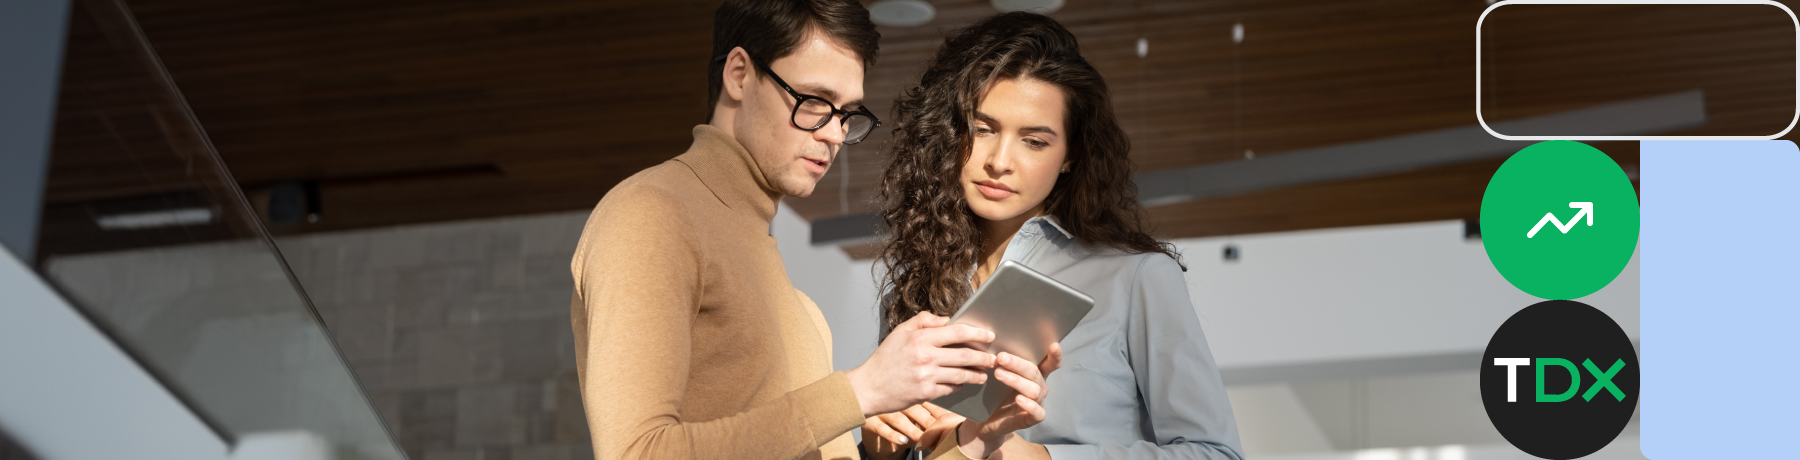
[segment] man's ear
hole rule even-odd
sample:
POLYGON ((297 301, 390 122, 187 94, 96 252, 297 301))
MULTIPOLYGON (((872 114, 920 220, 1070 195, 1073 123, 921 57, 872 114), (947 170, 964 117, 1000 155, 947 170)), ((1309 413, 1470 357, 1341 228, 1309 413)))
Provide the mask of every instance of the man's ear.
POLYGON ((754 81, 756 74, 747 52, 742 47, 734 47, 728 54, 722 70, 723 74, 722 102, 740 103, 745 99, 747 89, 754 81))

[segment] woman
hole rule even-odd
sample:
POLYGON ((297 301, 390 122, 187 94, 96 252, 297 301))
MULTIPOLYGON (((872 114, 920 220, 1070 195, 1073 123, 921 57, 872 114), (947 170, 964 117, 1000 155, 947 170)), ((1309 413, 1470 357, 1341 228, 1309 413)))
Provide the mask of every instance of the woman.
MULTIPOLYGON (((996 378, 1022 394, 1006 423, 973 423, 931 406, 871 418, 864 431, 864 448, 877 458, 917 447, 934 450, 933 457, 1082 458, 1241 458, 1235 421, 1188 294, 1178 253, 1146 232, 1130 177, 1129 140, 1114 118, 1104 80, 1080 55, 1075 37, 1054 20, 1032 13, 1009 13, 988 18, 947 38, 918 84, 898 100, 892 163, 883 178, 884 218, 894 237, 881 254, 889 270, 884 282, 883 331, 923 311, 947 317, 1005 260, 1016 261, 1089 294, 1098 303, 1061 343, 1060 369, 1041 381, 1028 370, 1003 365, 996 378)), ((1046 375, 1058 365, 1047 361, 1039 371, 1046 375)))

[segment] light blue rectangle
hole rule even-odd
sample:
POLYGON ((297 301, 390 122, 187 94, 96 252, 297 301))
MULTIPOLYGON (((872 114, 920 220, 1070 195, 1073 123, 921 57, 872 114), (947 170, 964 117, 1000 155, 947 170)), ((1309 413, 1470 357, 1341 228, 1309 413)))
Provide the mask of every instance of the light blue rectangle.
POLYGON ((1799 376, 1789 359, 1800 347, 1800 301, 1795 297, 1800 281, 1800 175, 1800 151, 1791 141, 1641 141, 1641 364, 1641 452, 1654 460, 1707 459, 1796 458, 1793 440, 1800 436, 1800 400, 1790 388, 1799 376))

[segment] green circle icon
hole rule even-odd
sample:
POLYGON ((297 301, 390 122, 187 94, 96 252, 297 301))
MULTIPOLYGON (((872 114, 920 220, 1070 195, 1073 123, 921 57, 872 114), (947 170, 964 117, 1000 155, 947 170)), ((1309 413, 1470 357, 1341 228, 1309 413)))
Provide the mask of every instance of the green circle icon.
POLYGON ((1480 224, 1482 242, 1489 259, 1502 276, 1518 289, 1537 297, 1556 300, 1576 299, 1594 293, 1609 284, 1624 269, 1636 248, 1639 231, 1639 202, 1630 180, 1611 158, 1589 145, 1572 141, 1545 141, 1526 147, 1509 158, 1490 179, 1481 203, 1480 224))

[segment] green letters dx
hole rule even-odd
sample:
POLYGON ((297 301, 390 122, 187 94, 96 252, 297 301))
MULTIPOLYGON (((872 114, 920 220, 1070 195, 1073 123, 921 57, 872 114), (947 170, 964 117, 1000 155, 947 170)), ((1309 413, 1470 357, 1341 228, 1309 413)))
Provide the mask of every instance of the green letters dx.
MULTIPOLYGON (((1564 358, 1535 358, 1536 402, 1562 402, 1573 398, 1581 386, 1581 376, 1574 363, 1564 358), (1561 367, 1569 373, 1571 383, 1566 390, 1558 394, 1548 394, 1545 381, 1545 375, 1549 367, 1561 367)), ((1605 390, 1617 400, 1622 402, 1626 395, 1611 380, 1626 366, 1622 359, 1617 359, 1607 370, 1602 371, 1590 360, 1584 359, 1580 366, 1594 377, 1594 382, 1581 396, 1584 401, 1591 401, 1601 390, 1605 390)), ((1511 383, 1515 375, 1514 366, 1527 365, 1526 358, 1496 358, 1494 365, 1507 367, 1508 389, 1508 402, 1516 401, 1513 391, 1517 387, 1511 383)))

